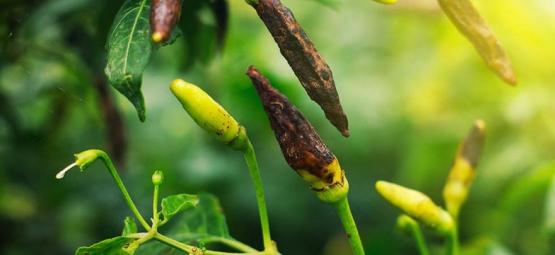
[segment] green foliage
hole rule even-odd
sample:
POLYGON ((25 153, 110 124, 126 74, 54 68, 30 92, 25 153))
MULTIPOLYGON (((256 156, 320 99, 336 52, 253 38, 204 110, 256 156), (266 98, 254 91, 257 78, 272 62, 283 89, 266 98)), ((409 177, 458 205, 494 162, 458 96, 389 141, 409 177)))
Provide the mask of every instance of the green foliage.
POLYGON ((77 255, 129 255, 134 254, 124 249, 129 246, 133 239, 124 237, 122 236, 118 236, 113 238, 104 240, 87 247, 81 247, 74 253, 77 255))
POLYGON ((137 225, 135 220, 131 217, 126 217, 124 221, 124 227, 122 232, 122 236, 126 236, 130 234, 137 233, 137 225))
POLYGON ((150 10, 150 0, 126 0, 116 16, 109 34, 106 46, 108 54, 105 72, 111 85, 128 98, 135 107, 140 120, 144 121, 146 117, 144 99, 141 89, 143 72, 150 60, 153 47, 150 38, 150 24, 149 20, 150 10))
MULTIPOLYGON (((198 206, 182 213, 175 217, 173 221, 166 231, 168 235, 179 241, 187 243, 197 243, 201 247, 208 243, 216 238, 220 238, 233 240, 229 233, 226 219, 218 199, 213 195, 206 193, 202 193, 198 195, 198 206)), ((140 247, 136 253, 137 255, 160 254, 164 254, 172 250, 168 246, 158 242, 150 242, 140 247)))
POLYGON ((164 221, 168 221, 177 214, 181 212, 197 206, 199 202, 199 198, 195 195, 183 194, 169 196, 163 199, 161 203, 162 209, 162 213, 164 217, 164 221))

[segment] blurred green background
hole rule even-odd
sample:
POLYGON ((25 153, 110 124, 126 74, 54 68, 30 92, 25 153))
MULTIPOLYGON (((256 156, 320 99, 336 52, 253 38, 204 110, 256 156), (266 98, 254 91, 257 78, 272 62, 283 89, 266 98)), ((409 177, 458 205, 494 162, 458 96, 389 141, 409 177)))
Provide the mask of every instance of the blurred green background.
MULTIPOLYGON (((61 181, 54 178, 55 173, 74 160, 71 154, 90 148, 99 148, 117 154, 123 179, 139 206, 148 214, 151 197, 150 176, 155 169, 164 170, 167 178, 161 194, 211 192, 220 198, 233 237, 257 247, 262 247, 254 192, 242 157, 205 134, 186 114, 168 90, 169 81, 179 77, 199 85, 225 106, 248 130, 257 152, 265 185, 273 237, 283 254, 350 254, 340 223, 331 207, 320 202, 283 159, 257 96, 245 73, 247 65, 254 64, 303 111, 339 159, 350 181, 352 209, 368 254, 417 254, 413 241, 394 229, 399 212, 379 198, 373 187, 375 180, 383 179, 423 191, 442 205, 441 191, 458 144, 476 118, 484 118, 488 127, 487 142, 470 197, 462 212, 460 230, 464 254, 555 254, 555 68, 555 4, 549 0, 473 1, 495 32, 510 56, 519 79, 518 87, 508 87, 488 69, 473 49, 441 12, 434 0, 401 0, 394 6, 384 6, 369 0, 284 0, 303 26, 332 69, 343 106, 350 120, 351 138, 345 139, 328 123, 319 107, 309 99, 253 9, 241 0, 229 0, 229 28, 223 49, 218 52, 214 48, 215 18, 210 11, 202 10, 194 14, 200 28, 183 36, 173 45, 158 50, 144 75, 143 84, 147 110, 147 122, 140 123, 131 104, 112 88, 104 89, 108 96, 100 97, 105 61, 104 44, 109 26, 122 1, 94 0, 72 0, 28 1, 0 0, 0 248, 0 254, 72 254, 76 248, 120 234, 123 218, 130 214, 111 178, 100 164, 96 164, 85 173, 71 172, 61 181), (112 99, 122 121, 104 117, 105 98, 112 99)), ((442 251, 443 239, 427 232, 429 242, 435 251, 442 251)))

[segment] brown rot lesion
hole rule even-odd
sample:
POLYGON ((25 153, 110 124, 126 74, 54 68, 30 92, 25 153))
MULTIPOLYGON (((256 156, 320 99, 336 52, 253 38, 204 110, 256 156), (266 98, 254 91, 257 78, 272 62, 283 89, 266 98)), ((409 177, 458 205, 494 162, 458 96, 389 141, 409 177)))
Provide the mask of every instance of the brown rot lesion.
POLYGON ((248 1, 253 7, 266 26, 279 48, 281 53, 285 58, 310 98, 318 104, 324 112, 326 117, 345 137, 349 137, 348 125, 348 121, 341 105, 331 69, 296 19, 290 10, 278 0, 259 0, 255 1, 248 1))
POLYGON ((167 41, 170 37, 172 31, 179 20, 181 12, 181 0, 152 0, 151 4, 151 8, 150 21, 152 34, 151 37, 153 42, 158 43, 162 43, 167 41))

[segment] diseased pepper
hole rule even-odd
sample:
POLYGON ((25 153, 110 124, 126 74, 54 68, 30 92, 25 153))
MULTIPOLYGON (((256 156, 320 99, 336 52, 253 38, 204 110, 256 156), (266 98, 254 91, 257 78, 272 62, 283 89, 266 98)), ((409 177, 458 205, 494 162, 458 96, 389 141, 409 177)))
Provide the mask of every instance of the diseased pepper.
POLYGON ((486 22, 472 4, 470 0, 438 0, 439 4, 447 16, 458 29, 474 46, 489 67, 494 71, 506 82, 511 85, 516 85, 517 79, 512 68, 509 58, 492 31, 486 22))
POLYGON ((287 162, 303 179, 309 183, 311 187, 322 201, 329 202, 334 202, 345 197, 348 191, 348 183, 344 173, 336 157, 327 147, 323 142, 312 126, 288 99, 271 86, 270 82, 255 68, 252 66, 248 69, 247 74, 250 78, 258 93, 282 152, 287 162))
POLYGON ((326 62, 317 50, 314 45, 295 18, 290 10, 282 4, 280 0, 248 0, 247 2, 253 6, 273 37, 280 49, 281 54, 284 56, 311 99, 318 103, 325 113, 326 117, 345 137, 349 137, 348 124, 348 120, 342 108, 336 88, 332 72, 326 62))
POLYGON ((445 186, 443 191, 443 195, 448 211, 453 217, 457 218, 462 204, 466 201, 469 191, 471 185, 475 176, 477 164, 479 160, 484 143, 485 137, 485 123, 481 120, 477 120, 464 140, 460 144, 445 186))
POLYGON ((178 21, 180 17, 181 11, 181 0, 152 0, 151 7, 151 11, 150 20, 152 35, 152 42, 159 43, 167 41, 170 37, 172 31, 178 21))

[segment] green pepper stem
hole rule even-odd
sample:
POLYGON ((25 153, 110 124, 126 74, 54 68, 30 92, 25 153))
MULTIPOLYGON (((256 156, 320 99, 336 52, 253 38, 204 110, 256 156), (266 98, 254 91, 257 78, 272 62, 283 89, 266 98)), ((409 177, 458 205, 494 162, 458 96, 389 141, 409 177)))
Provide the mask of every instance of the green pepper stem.
POLYGON ((247 146, 244 152, 244 158, 248 167, 249 171, 255 190, 258 207, 262 233, 263 237, 264 250, 267 251, 271 250, 275 250, 275 245, 271 239, 269 225, 268 215, 266 205, 264 192, 263 185, 253 145, 250 141, 247 141, 247 146))
POLYGON ((158 204, 159 196, 159 185, 157 184, 154 185, 153 204, 153 220, 152 227, 155 229, 157 229, 159 222, 158 204))
POLYGON ((458 232, 458 228, 456 223, 455 225, 448 235, 448 239, 447 252, 448 255, 458 255, 459 253, 459 247, 458 232))
POLYGON ((332 204, 335 208, 340 218, 344 228, 347 234, 348 240, 351 247, 354 255, 363 255, 365 254, 364 250, 358 231, 357 227, 351 212, 347 196, 336 202, 332 204))
POLYGON ((413 236, 415 240, 419 251, 421 255, 429 255, 429 252, 428 247, 425 240, 419 223, 415 221, 410 224, 410 228, 413 236))
POLYGON ((104 151, 99 155, 102 160, 113 178, 121 192, 128 206, 131 210, 140 223, 146 230, 150 230, 151 228, 140 213, 132 199, 118 173, 116 169, 108 155, 104 151))

